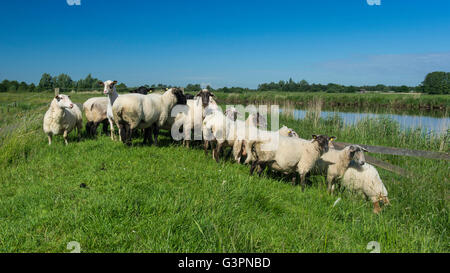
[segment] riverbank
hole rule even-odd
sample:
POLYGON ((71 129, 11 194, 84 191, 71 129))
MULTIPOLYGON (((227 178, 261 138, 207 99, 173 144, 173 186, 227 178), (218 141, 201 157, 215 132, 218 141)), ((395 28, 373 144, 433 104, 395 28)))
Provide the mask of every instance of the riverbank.
POLYGON ((221 103, 238 104, 268 104, 291 105, 298 108, 306 107, 312 103, 320 102, 325 109, 336 108, 349 108, 356 109, 360 108, 367 109, 384 109, 388 108, 397 110, 447 112, 450 110, 450 95, 405 94, 375 93, 328 93, 318 92, 314 93, 304 92, 285 92, 267 91, 261 92, 253 91, 255 92, 235 93, 226 93, 216 92, 215 94, 221 103))

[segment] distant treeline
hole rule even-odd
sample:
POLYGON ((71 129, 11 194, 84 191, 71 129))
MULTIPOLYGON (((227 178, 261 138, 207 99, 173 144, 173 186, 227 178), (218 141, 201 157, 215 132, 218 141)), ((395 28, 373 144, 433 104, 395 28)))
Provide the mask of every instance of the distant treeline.
MULTIPOLYGON (((250 91, 272 91, 295 92, 316 92, 339 93, 351 93, 371 91, 388 92, 415 92, 431 94, 450 94, 450 72, 445 72, 436 71, 427 74, 423 82, 417 86, 412 87, 404 85, 400 86, 387 86, 382 84, 367 86, 346 86, 333 83, 325 84, 310 84, 305 80, 296 82, 291 78, 287 81, 281 80, 277 82, 264 83, 260 84, 256 90, 247 88, 237 87, 226 87, 214 89, 209 85, 205 87, 212 91, 228 93, 242 93, 250 91)), ((3 80, 0 84, 0 92, 39 92, 52 90, 55 88, 59 88, 63 90, 87 91, 96 90, 100 88, 98 84, 99 79, 93 77, 90 73, 83 79, 76 81, 72 80, 69 75, 63 74, 53 77, 49 73, 44 73, 41 78, 37 86, 23 82, 3 80)), ((188 84, 185 88, 185 92, 195 92, 201 89, 201 84, 188 84)), ((128 87, 123 83, 119 83, 116 88, 119 92, 121 91, 125 92, 136 88, 134 87, 128 87)), ((167 85, 161 84, 144 85, 144 86, 159 89, 163 89, 173 87, 172 85, 167 85)))
POLYGON ((423 82, 417 86, 413 87, 409 87, 405 85, 399 86, 388 86, 381 84, 369 86, 347 86, 331 83, 326 85, 320 84, 310 84, 305 80, 298 82, 296 82, 291 79, 287 81, 282 80, 276 83, 274 82, 259 84, 257 91, 273 91, 296 92, 317 92, 340 93, 350 93, 370 91, 391 92, 389 91, 398 92, 416 92, 432 94, 450 94, 450 72, 433 72, 428 74, 427 74, 423 82))

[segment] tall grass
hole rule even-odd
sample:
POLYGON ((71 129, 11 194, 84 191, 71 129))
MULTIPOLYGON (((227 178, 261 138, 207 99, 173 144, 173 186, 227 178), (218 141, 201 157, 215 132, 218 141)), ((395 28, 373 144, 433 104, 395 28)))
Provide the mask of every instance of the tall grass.
POLYGON ((221 103, 238 104, 279 104, 277 105, 291 104, 298 108, 302 108, 307 107, 310 102, 316 100, 321 100, 323 108, 328 109, 338 108, 344 110, 354 111, 354 109, 363 109, 373 111, 382 111, 387 108, 394 111, 408 111, 411 113, 421 111, 424 113, 435 115, 443 115, 450 107, 450 96, 446 95, 402 94, 366 93, 367 94, 353 93, 330 93, 316 92, 312 93, 304 92, 282 92, 272 91, 258 92, 254 91, 240 94, 218 93, 216 95, 221 103))

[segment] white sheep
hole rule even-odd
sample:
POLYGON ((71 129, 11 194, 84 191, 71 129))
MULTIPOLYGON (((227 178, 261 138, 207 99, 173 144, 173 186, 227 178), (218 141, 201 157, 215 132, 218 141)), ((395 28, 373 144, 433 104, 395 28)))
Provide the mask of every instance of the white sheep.
POLYGON ((130 146, 131 142, 131 134, 133 129, 138 128, 145 129, 144 140, 146 144, 148 139, 151 143, 151 130, 152 128, 155 139, 155 144, 157 144, 158 133, 160 128, 164 125, 171 114, 172 108, 177 104, 186 104, 185 96, 182 90, 177 88, 172 88, 161 94, 154 94, 154 93, 146 95, 138 94, 127 94, 119 96, 114 103, 112 110, 115 122, 119 129, 122 141, 130 146))
MULTIPOLYGON (((257 139, 263 140, 264 139, 276 139, 277 136, 281 136, 299 138, 299 136, 292 128, 288 128, 288 127, 284 125, 277 131, 268 131, 260 129, 259 128, 257 134, 257 139)), ((240 146, 241 144, 240 151, 241 151, 238 157, 239 163, 241 155, 242 156, 247 156, 247 160, 250 157, 248 156, 252 154, 251 148, 254 144, 255 139, 251 139, 247 140, 241 141, 240 146)), ((259 164, 258 167, 258 174, 261 175, 261 174, 264 169, 263 170, 259 164)), ((252 158, 249 162, 253 162, 252 158)), ((239 147, 236 149, 239 150, 239 147)))
MULTIPOLYGON (((224 115, 218 106, 217 108, 213 107, 203 120, 202 129, 203 138, 205 155, 207 155, 208 151, 209 143, 212 142, 217 143, 217 139, 219 139, 219 142, 226 142, 225 137, 226 139, 227 124, 229 121, 236 122, 238 111, 233 107, 231 107, 226 110, 224 115)), ((215 155, 215 151, 213 149, 213 158, 217 160, 215 155)), ((232 145, 231 141, 229 144, 232 145)))
POLYGON ((95 135, 97 128, 100 123, 103 123, 103 130, 106 134, 108 123, 107 110, 109 102, 110 102, 109 98, 103 97, 95 97, 89 99, 83 103, 83 109, 87 120, 86 127, 86 132, 91 136, 95 135))
POLYGON ((249 173, 253 174, 254 169, 259 165, 263 170, 266 165, 273 170, 281 172, 285 174, 294 174, 292 182, 295 186, 297 179, 297 174, 300 175, 300 181, 303 191, 305 186, 305 179, 306 175, 314 166, 316 162, 324 152, 327 152, 329 143, 334 137, 329 137, 325 135, 313 135, 313 139, 308 141, 300 138, 288 137, 276 135, 274 138, 270 137, 264 140, 257 140, 251 148, 253 156, 252 166, 249 173))
POLYGON ((364 195, 366 198, 370 199, 374 207, 373 212, 377 214, 381 211, 380 204, 379 202, 382 201, 386 205, 390 204, 388 197, 388 192, 381 179, 378 172, 375 167, 369 164, 360 165, 356 162, 352 161, 349 167, 344 174, 340 184, 349 190, 357 192, 364 195))
MULTIPOLYGON (((258 113, 254 114, 250 114, 246 121, 236 120, 237 116, 237 112, 233 111, 233 109, 228 109, 226 116, 221 113, 216 111, 204 120, 203 125, 203 136, 209 138, 208 141, 212 141, 211 144, 216 144, 216 148, 211 147, 213 152, 212 154, 214 159, 219 163, 219 157, 222 147, 232 147, 233 154, 236 161, 240 162, 241 148, 248 135, 257 130, 257 126, 262 126, 262 123, 266 120, 258 113)), ((207 147, 207 143, 205 143, 205 154, 207 147)))
POLYGON ((53 135, 63 135, 64 139, 66 145, 68 145, 67 137, 70 132, 75 128, 77 128, 77 134, 79 139, 82 126, 82 114, 78 106, 71 101, 69 96, 60 94, 55 96, 51 103, 50 107, 47 111, 44 117, 43 124, 43 129, 48 137, 49 145, 51 145, 53 135))
MULTIPOLYGON (((98 83, 104 87, 104 89, 103 93, 108 96, 109 102, 107 106, 107 116, 109 124, 110 124, 111 138, 113 140, 115 139, 114 126, 114 116, 112 111, 112 107, 114 103, 119 96, 119 95, 116 90, 116 87, 117 81, 114 81, 108 80, 104 82, 100 81, 98 83)), ((119 138, 120 136, 120 130, 119 132, 119 138)))
POLYGON ((327 179, 327 189, 330 194, 334 192, 335 185, 334 185, 337 180, 341 179, 352 161, 356 164, 363 165, 365 164, 365 159, 364 152, 368 152, 366 149, 358 145, 350 145, 341 150, 330 148, 328 152, 324 153, 316 163, 315 170, 316 173, 326 175, 327 179))

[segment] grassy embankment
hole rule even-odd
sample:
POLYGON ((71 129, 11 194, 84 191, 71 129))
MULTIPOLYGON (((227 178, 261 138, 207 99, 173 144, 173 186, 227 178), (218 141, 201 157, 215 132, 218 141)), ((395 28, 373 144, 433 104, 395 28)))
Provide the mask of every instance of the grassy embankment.
MULTIPOLYGON (((42 131, 42 119, 52 94, 0 94, 0 195, 0 252, 68 252, 66 246, 69 241, 79 241, 82 252, 368 252, 365 247, 369 241, 379 241, 382 252, 449 252, 449 163, 444 161, 388 156, 377 156, 409 170, 415 174, 411 179, 400 177, 384 170, 378 170, 388 190, 392 205, 377 216, 372 213, 370 203, 345 191, 332 196, 327 195, 323 177, 310 177, 311 184, 305 192, 274 176, 249 177, 247 167, 228 161, 217 164, 198 148, 186 149, 164 137, 160 147, 139 145, 143 139, 135 139, 133 147, 127 147, 104 136, 93 139, 83 138, 79 143, 72 132, 69 145, 65 148, 61 137, 56 137, 50 148, 42 131), (338 197, 343 199, 333 208, 338 197), (79 188, 84 182, 89 188, 79 188)), ((449 152, 444 137, 424 136, 415 131, 403 132, 391 120, 366 120, 354 126, 343 126, 340 119, 316 119, 312 113, 308 119, 296 121, 284 116, 280 123, 294 128, 303 137, 308 137, 313 133, 335 134, 340 141, 449 152)), ((72 101, 80 103, 93 94, 73 94, 72 101)))

